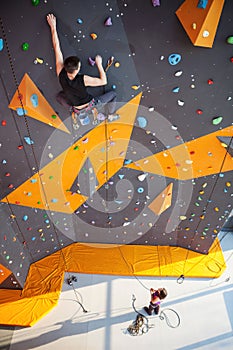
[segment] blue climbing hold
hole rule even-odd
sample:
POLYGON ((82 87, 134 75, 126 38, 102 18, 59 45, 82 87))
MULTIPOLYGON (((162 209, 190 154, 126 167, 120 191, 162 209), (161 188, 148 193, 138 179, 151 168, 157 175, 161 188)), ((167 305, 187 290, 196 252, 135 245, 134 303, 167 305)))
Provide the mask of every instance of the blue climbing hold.
POLYGON ((80 18, 78 18, 77 21, 78 24, 82 24, 83 22, 84 21, 80 18))
POLYGON ((208 1, 209 0, 199 0, 197 7, 203 9, 205 9, 207 5, 208 1))
POLYGON ((178 64, 181 60, 181 55, 179 54, 172 54, 168 57, 168 61, 171 65, 175 65, 178 64))
POLYGON ((22 219, 24 220, 22 221, 27 221, 28 220, 28 216, 26 215, 24 215, 22 219))
POLYGON ((33 145, 34 143, 33 139, 32 141, 30 137, 26 136, 24 138, 25 142, 29 145, 33 145))
POLYGON ((128 164, 132 163, 132 160, 128 159, 125 159, 124 161, 124 165, 128 165, 128 164))
POLYGON ((30 99, 32 103, 33 107, 36 107, 34 108, 38 107, 38 98, 37 94, 32 94, 30 98, 30 99))
POLYGON ((144 192, 144 188, 143 187, 139 187, 137 190, 138 193, 143 193, 144 192))
POLYGON ((2 51, 4 46, 4 42, 2 38, 0 38, 0 51, 2 51))
POLYGON ((172 92, 174 93, 178 93, 180 89, 179 87, 174 87, 176 88, 173 88, 172 92))
POLYGON ((144 128, 147 126, 147 122, 146 118, 145 118, 141 116, 140 115, 137 119, 139 126, 139 127, 144 128))
POLYGON ((22 116, 27 114, 27 110, 26 110, 22 108, 17 108, 16 111, 19 116, 22 116))
POLYGON ((124 178, 124 174, 118 174, 118 176, 121 180, 122 179, 124 178))

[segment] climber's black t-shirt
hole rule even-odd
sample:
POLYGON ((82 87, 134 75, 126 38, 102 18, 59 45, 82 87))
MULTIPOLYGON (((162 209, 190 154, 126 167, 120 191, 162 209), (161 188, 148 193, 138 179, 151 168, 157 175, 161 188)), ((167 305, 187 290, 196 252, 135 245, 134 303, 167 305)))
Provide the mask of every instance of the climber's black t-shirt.
POLYGON ((93 97, 88 93, 86 88, 84 84, 84 75, 82 74, 77 74, 73 80, 70 80, 67 75, 67 73, 63 67, 59 75, 59 81, 62 87, 66 97, 69 102, 72 106, 80 106, 87 103, 91 101, 93 97))

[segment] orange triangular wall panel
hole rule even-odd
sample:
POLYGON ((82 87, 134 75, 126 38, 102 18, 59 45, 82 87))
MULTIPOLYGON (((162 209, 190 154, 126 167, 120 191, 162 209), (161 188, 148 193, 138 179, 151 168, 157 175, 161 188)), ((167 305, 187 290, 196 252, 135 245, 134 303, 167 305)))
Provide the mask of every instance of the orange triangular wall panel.
POLYGON ((224 0, 208 0, 207 4, 205 8, 198 7, 199 0, 185 0, 183 4, 179 8, 176 12, 176 14, 185 30, 191 41, 195 46, 199 46, 211 48, 213 45, 218 25, 224 4, 224 0))
POLYGON ((38 120, 51 126, 59 129, 65 132, 70 133, 66 127, 50 105, 34 83, 28 75, 29 74, 25 74, 23 78, 8 107, 14 110, 22 109, 26 115, 38 120))

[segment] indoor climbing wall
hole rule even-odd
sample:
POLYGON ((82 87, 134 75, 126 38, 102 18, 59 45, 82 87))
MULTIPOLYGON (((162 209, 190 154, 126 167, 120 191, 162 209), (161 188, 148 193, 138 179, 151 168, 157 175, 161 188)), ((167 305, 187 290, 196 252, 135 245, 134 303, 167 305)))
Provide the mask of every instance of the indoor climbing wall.
POLYGON ((185 248, 189 252, 208 254, 232 208, 233 133, 232 120, 232 98, 233 44, 231 23, 233 14, 233 4, 228 1, 214 12, 212 5, 218 1, 196 2, 195 15, 201 11, 203 18, 199 28, 199 22, 189 14, 188 23, 190 31, 208 30, 212 42, 204 47, 190 40, 189 31, 183 29, 182 13, 191 2, 180 0, 162 0, 160 6, 153 6, 153 2, 135 0, 115 1, 71 0, 31 1, 16 3, 12 0, 0 5, 1 22, 0 31, 0 122, 0 175, 1 181, 0 284, 1 288, 23 288, 30 265, 76 242, 86 244, 109 244, 143 246, 168 246, 185 248), (118 98, 117 111, 119 118, 110 122, 100 118, 96 124, 91 113, 79 121, 79 128, 73 129, 69 111, 57 102, 55 96, 61 90, 55 72, 55 63, 50 32, 46 19, 47 13, 53 13, 57 16, 59 38, 65 56, 76 54, 82 59, 82 71, 90 75, 97 75, 97 69, 94 64, 94 56, 101 53, 105 68, 109 57, 114 56, 114 64, 107 70, 108 86, 89 90, 95 96, 111 89, 115 90, 118 98))

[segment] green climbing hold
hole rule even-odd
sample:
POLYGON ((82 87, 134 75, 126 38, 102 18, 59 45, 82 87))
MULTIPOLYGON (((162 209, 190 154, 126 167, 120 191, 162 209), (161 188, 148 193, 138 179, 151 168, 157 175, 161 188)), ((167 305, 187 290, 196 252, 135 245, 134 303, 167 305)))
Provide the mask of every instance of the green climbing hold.
POLYGON ((25 41, 22 45, 22 49, 23 51, 27 51, 29 48, 29 44, 26 42, 25 41))
POLYGON ((55 115, 50 116, 54 119, 56 119, 58 117, 55 115))
POLYGON ((223 119, 223 117, 221 116, 217 116, 219 117, 216 117, 212 119, 212 123, 213 125, 217 125, 221 123, 223 119))
POLYGON ((32 4, 33 6, 37 6, 39 4, 40 0, 32 0, 32 4))
POLYGON ((227 43, 229 44, 233 44, 233 36, 229 36, 227 39, 227 43))
POLYGON ((78 150, 79 148, 79 146, 75 146, 74 149, 74 150, 78 150))

